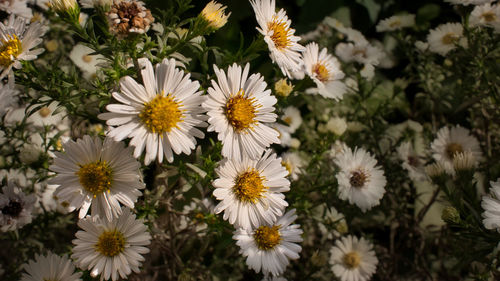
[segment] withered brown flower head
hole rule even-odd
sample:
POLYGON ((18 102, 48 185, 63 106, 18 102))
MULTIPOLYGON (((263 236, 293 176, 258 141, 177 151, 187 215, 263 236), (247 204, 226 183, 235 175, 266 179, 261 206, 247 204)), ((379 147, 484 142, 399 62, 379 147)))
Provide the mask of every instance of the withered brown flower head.
POLYGON ((107 13, 109 23, 111 32, 120 36, 126 36, 130 33, 144 33, 148 31, 154 20, 149 9, 145 9, 143 1, 127 0, 114 0, 110 10, 107 13))

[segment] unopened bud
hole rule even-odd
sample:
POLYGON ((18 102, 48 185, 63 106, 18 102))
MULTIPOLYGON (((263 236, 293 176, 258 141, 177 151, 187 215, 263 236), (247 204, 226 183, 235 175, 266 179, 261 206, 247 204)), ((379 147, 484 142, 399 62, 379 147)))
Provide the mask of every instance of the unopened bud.
POLYGON ((456 208, 449 206, 448 206, 443 209, 441 218, 447 223, 452 224, 458 224, 460 221, 460 215, 456 208))

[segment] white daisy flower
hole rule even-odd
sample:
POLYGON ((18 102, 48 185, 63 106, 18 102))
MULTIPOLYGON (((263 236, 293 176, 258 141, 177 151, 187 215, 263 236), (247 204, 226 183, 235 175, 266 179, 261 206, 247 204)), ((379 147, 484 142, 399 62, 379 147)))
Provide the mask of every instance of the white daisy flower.
POLYGON ((409 178, 415 181, 422 181, 426 179, 426 175, 424 167, 425 161, 424 155, 417 153, 411 142, 407 141, 401 144, 397 149, 397 152, 400 160, 403 161, 402 165, 404 169, 408 171, 409 178))
POLYGON ((500 178, 495 182, 491 181, 490 195, 483 196, 481 204, 482 208, 485 210, 482 214, 484 227, 488 229, 495 229, 500 233, 500 178))
POLYGON ((39 22, 33 22, 27 28, 26 23, 26 19, 21 17, 16 17, 12 14, 9 18, 7 26, 0 22, 0 72, 1 70, 0 79, 4 77, 11 71, 12 67, 19 69, 23 66, 20 61, 27 60, 33 60, 44 51, 42 48, 31 50, 42 42, 42 37, 45 32, 45 30, 39 22))
POLYGON ((467 40, 463 36, 463 26, 459 23, 445 23, 447 24, 442 24, 435 28, 430 31, 427 37, 427 41, 429 44, 429 50, 444 56, 450 51, 454 49, 459 45, 467 49, 467 40))
POLYGON ((63 202, 69 202, 70 210, 80 209, 79 218, 83 218, 91 207, 91 216, 100 215, 110 220, 121 213, 120 203, 132 209, 138 197, 142 194, 138 189, 143 189, 144 185, 141 180, 140 163, 132 157, 132 147, 125 148, 123 142, 116 142, 106 137, 103 143, 98 137, 92 138, 87 135, 80 139, 66 142, 63 146, 65 153, 55 152, 55 158, 53 164, 48 168, 58 174, 48 183, 60 185, 54 194, 63 202))
POLYGON ((302 123, 302 119, 301 115, 300 110, 293 106, 287 106, 283 111, 283 116, 281 116, 281 120, 283 120, 289 127, 290 133, 294 133, 300 126, 302 123))
POLYGON ((83 73, 86 79, 90 79, 95 76, 98 68, 98 64, 103 61, 104 57, 101 55, 89 55, 95 52, 94 50, 82 44, 76 44, 73 48, 69 55, 69 56, 72 61, 83 73))
POLYGON ((355 43, 338 43, 335 49, 335 54, 343 61, 348 63, 354 61, 366 65, 370 65, 375 66, 379 64, 384 54, 383 50, 366 42, 362 43, 355 42, 355 43))
POLYGON ((22 192, 20 188, 17 187, 13 180, 10 180, 2 189, 2 193, 0 193, 0 230, 4 232, 11 231, 21 228, 25 225, 31 223, 32 219, 32 213, 34 205, 36 201, 36 196, 33 194, 27 195, 22 192))
POLYGON ((78 225, 81 229, 75 235, 73 253, 71 257, 75 260, 75 264, 83 270, 90 270, 90 275, 94 277, 101 275, 100 280, 107 280, 111 278, 113 281, 125 278, 133 271, 139 273, 141 264, 145 260, 142 255, 148 253, 149 249, 145 246, 150 245, 151 237, 143 220, 138 218, 127 208, 123 208, 119 217, 115 217, 110 221, 102 219, 98 216, 87 217, 79 221, 78 225))
POLYGON ((109 9, 109 7, 113 4, 113 0, 80 0, 80 5, 81 3, 82 8, 89 8, 100 7, 109 9))
POLYGON ((481 148, 477 139, 471 135, 469 130, 458 125, 452 128, 444 127, 437 132, 437 138, 432 142, 431 147, 434 159, 438 162, 440 162, 447 172, 451 174, 454 174, 453 161, 457 153, 470 152, 476 161, 480 161, 483 159, 481 148))
POLYGON ((246 261, 247 265, 258 273, 262 270, 265 275, 270 274, 276 277, 282 274, 289 263, 289 259, 299 259, 299 254, 302 249, 297 243, 304 241, 301 236, 302 232, 298 224, 290 224, 297 218, 294 208, 285 214, 274 223, 265 223, 258 226, 253 229, 239 229, 234 232, 233 239, 237 240, 236 244, 241 248, 240 252, 243 256, 247 257, 246 261))
POLYGON ((222 155, 238 162, 246 155, 253 159, 258 159, 266 148, 275 143, 280 143, 277 131, 264 124, 264 122, 271 123, 276 121, 277 116, 274 112, 274 105, 278 100, 271 94, 271 90, 266 89, 267 84, 261 74, 253 74, 248 77, 250 65, 246 64, 243 70, 236 63, 228 68, 227 74, 214 65, 214 69, 218 82, 212 79, 212 86, 208 90, 208 95, 203 105, 209 117, 208 121, 210 124, 207 130, 218 132, 218 139, 223 143, 222 155))
POLYGON ((265 42, 268 44, 272 61, 278 65, 285 76, 291 77, 291 72, 300 70, 303 63, 301 56, 301 54, 305 49, 302 45, 298 44, 300 37, 294 35, 295 31, 294 29, 290 28, 291 22, 288 18, 284 9, 282 9, 277 12, 276 13, 275 0, 249 0, 255 12, 257 21, 260 27, 258 30, 264 37, 265 42))
POLYGON ((291 146, 292 142, 292 139, 290 127, 276 122, 277 123, 273 123, 269 126, 278 132, 278 138, 280 142, 279 142, 282 147, 287 147, 291 146))
POLYGON ((470 26, 485 26, 494 28, 496 33, 500 33, 500 6, 495 4, 492 5, 488 3, 487 4, 476 6, 473 10, 470 15, 469 22, 470 26))
POLYGON ((141 74, 144 86, 139 84, 129 76, 124 77, 120 82, 121 92, 113 92, 113 97, 120 103, 107 105, 106 109, 111 112, 98 115, 100 119, 107 120, 108 125, 113 126, 107 135, 118 141, 128 137, 132 138, 129 144, 135 146, 134 157, 138 158, 146 148, 146 153, 144 161, 146 165, 156 159, 162 164, 164 156, 169 163, 174 160, 173 153, 178 154, 184 153, 189 155, 196 146, 196 138, 204 138, 204 133, 195 127, 205 127, 206 123, 203 120, 201 104, 203 100, 202 93, 199 89, 200 85, 198 81, 192 81, 189 75, 175 67, 176 63, 174 59, 165 59, 155 66, 155 71, 149 59, 140 59, 138 63, 142 66, 141 74))
POLYGON ((497 0, 443 0, 446 2, 457 5, 460 4, 465 6, 470 5, 479 5, 496 1, 497 0))
POLYGON ((323 48, 320 53, 318 44, 314 42, 307 45, 303 55, 304 57, 305 71, 310 78, 316 83, 317 87, 316 91, 322 96, 326 98, 331 98, 336 100, 340 100, 347 89, 343 82, 339 81, 345 76, 340 67, 341 67, 339 62, 335 57, 328 53, 327 48, 323 48))
POLYGON ((344 200, 348 199, 350 204, 355 204, 364 212, 379 204, 385 192, 386 179, 384 175, 384 172, 380 166, 376 166, 377 160, 362 148, 356 149, 353 151, 346 146, 343 151, 338 155, 334 161, 340 170, 336 176, 338 183, 338 191, 340 199, 344 200))
MULTIPOLYGON (((48 106, 46 105, 42 107, 28 117, 27 121, 35 126, 35 127, 42 128, 46 126, 55 126, 61 123, 62 119, 68 114, 65 112, 64 108, 59 108, 59 103, 56 101, 52 101, 48 106), (56 114, 56 110, 58 111, 56 114)), ((34 108, 38 105, 35 105, 31 108, 34 108)), ((29 107, 28 110, 32 110, 29 107)))
POLYGON ((15 104, 17 100, 17 96, 19 92, 15 87, 14 83, 10 82, 5 84, 4 83, 0 83, 0 118, 2 118, 15 104))
POLYGON ((342 281, 368 281, 376 271, 378 260, 373 249, 373 244, 363 238, 359 239, 355 236, 349 235, 349 236, 338 239, 330 251, 331 256, 330 259, 331 268, 335 275, 342 281))
POLYGON ((39 255, 35 255, 35 260, 31 260, 26 264, 23 265, 23 269, 27 272, 22 275, 21 281, 43 281, 47 280, 66 281, 81 281, 81 277, 82 273, 80 272, 75 273, 75 267, 70 259, 66 255, 62 257, 50 252, 45 256, 39 255))
POLYGON ((214 210, 215 206, 211 199, 205 198, 201 200, 195 198, 189 205, 185 205, 182 212, 183 216, 180 217, 179 229, 186 229, 193 226, 195 231, 197 235, 202 236, 206 235, 205 231, 208 226, 204 221, 205 215, 215 214, 214 210))
POLYGON ((317 225, 318 225, 320 232, 324 238, 331 239, 337 238, 348 232, 348 227, 347 223, 343 214, 338 212, 333 206, 329 208, 326 204, 322 204, 314 208, 312 214, 313 218, 318 221, 317 225))
POLYGON ((282 160, 281 163, 286 169, 288 172, 288 176, 290 176, 293 180, 297 180, 299 177, 299 175, 303 173, 302 168, 305 164, 306 164, 304 159, 302 158, 298 152, 286 152, 281 155, 282 160))
POLYGON ((25 19, 31 19, 33 15, 32 10, 27 6, 28 2, 25 0, 15 0, 13 1, 7 0, 3 1, 0 1, 0 10, 7 12, 9 14, 13 14, 17 16, 22 17, 25 19))
POLYGON ((224 210, 224 220, 227 220, 237 228, 251 229, 265 223, 271 224, 275 222, 277 218, 283 214, 283 211, 288 204, 284 199, 286 197, 281 193, 289 190, 290 182, 285 178, 289 172, 281 165, 281 158, 277 158, 275 154, 271 150, 267 150, 260 160, 252 160, 245 156, 239 161, 227 159, 222 160, 219 167, 216 170, 218 177, 213 183, 215 189, 213 193, 217 200, 221 201, 215 208, 216 215, 224 210))
POLYGON ((408 14, 404 15, 395 15, 380 21, 377 25, 376 27, 376 31, 378 32, 382 32, 399 30, 404 28, 411 27, 415 25, 415 15, 413 14, 408 14))

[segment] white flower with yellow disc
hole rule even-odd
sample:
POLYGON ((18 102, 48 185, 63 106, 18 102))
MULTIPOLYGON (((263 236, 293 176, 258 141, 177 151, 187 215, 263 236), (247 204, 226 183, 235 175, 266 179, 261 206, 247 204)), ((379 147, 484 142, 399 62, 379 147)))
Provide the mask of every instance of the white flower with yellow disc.
POLYGON ((136 82, 133 78, 126 76, 120 82, 120 92, 114 92, 113 97, 120 103, 110 104, 105 108, 110 112, 98 115, 100 119, 106 120, 108 125, 113 126, 107 135, 118 141, 131 137, 130 145, 135 146, 134 157, 138 158, 146 148, 144 163, 147 165, 156 159, 162 164, 164 156, 170 163, 174 159, 173 154, 189 154, 196 146, 196 138, 204 138, 204 133, 195 127, 203 127, 207 125, 203 120, 201 104, 203 100, 201 94, 199 82, 190 80, 190 75, 175 67, 177 62, 173 59, 165 59, 153 69, 152 63, 147 59, 140 59, 139 63, 142 68, 141 73, 143 85, 136 82))
POLYGON ((35 60, 38 55, 42 53, 45 49, 41 48, 30 50, 42 42, 42 37, 45 32, 45 30, 39 22, 34 22, 26 26, 26 19, 21 17, 16 17, 12 14, 9 18, 8 23, 5 25, 0 22, 0 80, 11 71, 12 67, 18 69, 22 68, 21 61, 35 60))
POLYGON ((63 144, 64 153, 56 151, 54 162, 49 169, 57 173, 56 177, 52 179, 50 183, 59 185, 55 194, 61 202, 68 202, 70 211, 80 208, 79 218, 85 217, 90 207, 92 216, 99 215, 109 220, 121 214, 120 203, 132 209, 138 197, 142 194, 139 190, 145 188, 141 180, 140 163, 132 157, 132 147, 125 148, 123 143, 114 141, 108 138, 103 142, 98 138, 92 138, 87 135, 76 141, 69 141, 63 144))
POLYGON ((111 280, 115 281, 124 279, 133 271, 139 273, 141 264, 145 259, 142 255, 148 253, 149 249, 145 246, 149 245, 151 241, 151 237, 143 220, 137 218, 128 208, 122 208, 121 215, 110 220, 103 219, 98 216, 87 217, 78 222, 78 226, 82 229, 77 232, 73 241, 74 247, 72 257, 78 267, 84 270, 90 270, 90 275, 94 277, 101 275, 100 280, 111 280))
POLYGON ((209 125, 208 130, 218 132, 218 139, 223 143, 222 155, 238 162, 245 156, 255 159, 259 158, 267 147, 274 143, 280 143, 278 132, 266 124, 276 121, 277 116, 274 112, 274 105, 278 100, 271 94, 271 90, 265 88, 268 86, 260 74, 253 74, 248 77, 250 65, 246 65, 243 70, 240 66, 234 64, 228 68, 227 74, 214 65, 214 70, 218 81, 212 80, 212 86, 208 90, 208 96, 203 106, 207 112, 209 125))

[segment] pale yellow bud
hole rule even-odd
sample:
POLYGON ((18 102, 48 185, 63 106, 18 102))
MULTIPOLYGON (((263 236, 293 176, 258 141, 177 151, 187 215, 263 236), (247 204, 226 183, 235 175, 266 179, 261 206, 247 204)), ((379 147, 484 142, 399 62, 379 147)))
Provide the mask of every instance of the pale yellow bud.
POLYGON ((225 14, 225 10, 227 7, 214 1, 210 1, 202 11, 200 15, 204 20, 208 22, 209 27, 215 30, 216 30, 220 28, 226 24, 229 17, 231 13, 225 14))
POLYGON ((275 91, 277 95, 285 97, 289 96, 289 95, 293 90, 293 85, 284 78, 277 81, 274 86, 275 91))
POLYGON ((47 50, 47 51, 52 52, 56 51, 58 49, 59 45, 60 44, 56 41, 58 40, 50 40, 45 42, 45 46, 47 50))

